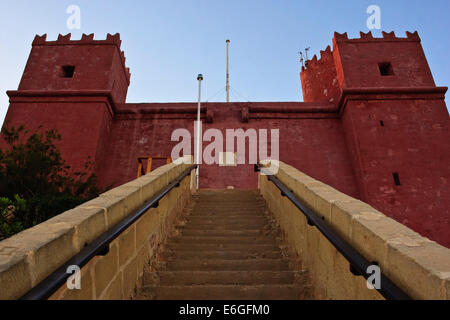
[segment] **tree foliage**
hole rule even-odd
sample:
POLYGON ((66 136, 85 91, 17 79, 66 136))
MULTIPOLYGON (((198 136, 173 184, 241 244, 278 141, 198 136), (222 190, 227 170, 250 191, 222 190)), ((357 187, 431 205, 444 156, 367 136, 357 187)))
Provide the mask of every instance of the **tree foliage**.
POLYGON ((60 152, 55 143, 61 139, 61 135, 55 130, 43 131, 39 129, 31 134, 24 127, 4 126, 1 133, 3 139, 8 146, 0 151, 0 239, 7 237, 24 229, 31 227, 97 196, 100 192, 97 186, 97 178, 92 172, 92 164, 89 158, 85 165, 85 171, 71 172, 70 168, 62 158, 60 152))

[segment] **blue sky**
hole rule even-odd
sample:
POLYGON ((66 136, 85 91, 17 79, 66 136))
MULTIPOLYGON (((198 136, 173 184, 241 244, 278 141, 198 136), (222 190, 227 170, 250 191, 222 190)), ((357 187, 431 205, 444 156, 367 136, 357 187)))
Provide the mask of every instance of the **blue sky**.
MULTIPOLYGON (((82 33, 95 33, 95 39, 104 39, 107 33, 121 33, 122 43, 132 75, 127 102, 197 101, 197 73, 203 73, 205 77, 203 84, 203 100, 224 101, 225 94, 214 95, 225 87, 225 39, 231 39, 231 101, 302 101, 299 73, 298 51, 311 46, 311 56, 330 45, 334 31, 347 32, 350 37, 359 37, 359 31, 367 32, 367 6, 374 4, 381 7, 381 30, 389 31, 394 30, 397 36, 404 36, 405 31, 418 31, 422 39, 422 44, 437 85, 447 87, 450 83, 450 62, 448 56, 450 49, 450 0, 416 1, 347 0, 343 1, 259 0, 230 0, 226 1, 206 0, 155 1, 53 0, 27 1, 3 1, 0 5, 0 71, 0 124, 6 113, 8 101, 5 91, 17 89, 35 34, 47 33, 50 40, 56 39, 58 34, 72 33, 72 38, 79 39, 82 33), (69 16, 66 12, 69 5, 78 5, 81 9, 81 30, 68 30, 66 23, 69 16)), ((380 36, 380 30, 374 30, 374 36, 380 36)))

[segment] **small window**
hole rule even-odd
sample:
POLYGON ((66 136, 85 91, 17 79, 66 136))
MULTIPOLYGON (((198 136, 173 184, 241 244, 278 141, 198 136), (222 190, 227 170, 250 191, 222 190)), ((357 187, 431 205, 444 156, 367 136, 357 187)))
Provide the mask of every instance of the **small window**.
POLYGON ((394 75, 392 66, 390 62, 383 62, 378 64, 380 72, 380 74, 383 76, 385 76, 394 75))
POLYGON ((393 175, 394 182, 396 186, 400 186, 401 185, 399 175, 397 172, 394 172, 393 175))
POLYGON ((75 66, 67 65, 66 66, 62 66, 62 77, 65 78, 73 78, 74 73, 75 69, 75 66))
POLYGON ((380 122, 380 126, 384 127, 384 121, 380 120, 379 124, 380 122))

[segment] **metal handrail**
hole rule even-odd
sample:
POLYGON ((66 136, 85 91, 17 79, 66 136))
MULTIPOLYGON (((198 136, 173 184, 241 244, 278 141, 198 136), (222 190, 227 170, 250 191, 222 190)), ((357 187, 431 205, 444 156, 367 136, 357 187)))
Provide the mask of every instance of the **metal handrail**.
POLYGON ((77 254, 68 260, 68 261, 20 298, 20 300, 40 300, 47 299, 65 283, 71 274, 66 273, 69 266, 75 265, 81 268, 89 262, 93 257, 106 255, 109 251, 109 244, 136 221, 151 208, 157 208, 160 200, 174 188, 179 187, 181 182, 185 177, 190 175, 192 170, 196 169, 197 165, 192 165, 166 187, 160 191, 150 199, 144 205, 111 228, 85 247, 77 254))
MULTIPOLYGON (((372 275, 367 273, 367 268, 375 263, 367 260, 353 247, 341 237, 324 221, 322 217, 309 207, 301 200, 286 186, 274 175, 267 175, 269 181, 273 182, 280 191, 282 196, 285 196, 307 217, 308 225, 316 227, 344 257, 350 264, 350 271, 357 276, 363 276, 366 280, 372 275)), ((401 289, 381 272, 380 277, 380 289, 376 288, 377 291, 384 297, 389 300, 411 300, 411 298, 401 289)), ((254 168, 255 172, 260 172, 262 166, 259 164, 255 164, 254 168)))

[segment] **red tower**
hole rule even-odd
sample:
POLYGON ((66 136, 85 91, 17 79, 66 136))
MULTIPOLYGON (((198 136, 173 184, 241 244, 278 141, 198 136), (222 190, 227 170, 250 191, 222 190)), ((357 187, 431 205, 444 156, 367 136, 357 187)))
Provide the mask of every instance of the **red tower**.
POLYGON ((113 35, 108 35, 106 40, 94 40, 94 35, 83 35, 81 40, 73 41, 70 34, 65 36, 59 35, 57 41, 46 41, 46 35, 35 37, 26 67, 17 91, 7 91, 10 98, 10 105, 4 123, 19 124, 25 124, 27 129, 33 130, 41 126, 46 129, 55 128, 62 136, 62 140, 59 146, 63 157, 72 167, 75 171, 83 168, 84 163, 90 158, 98 168, 105 148, 111 127, 114 103, 125 102, 130 76, 129 69, 125 67, 125 59, 124 54, 120 49, 121 42, 119 34, 113 35))
POLYGON ((373 38, 371 32, 367 34, 361 33, 361 39, 348 39, 346 34, 335 33, 332 53, 328 47, 318 62, 315 56, 301 73, 304 97, 305 101, 328 101, 337 103, 361 199, 415 230, 448 246, 450 241, 450 153, 449 115, 444 102, 446 87, 436 87, 421 45, 421 41, 417 33, 406 33, 407 38, 397 38, 394 33, 383 33, 383 38, 373 38))

